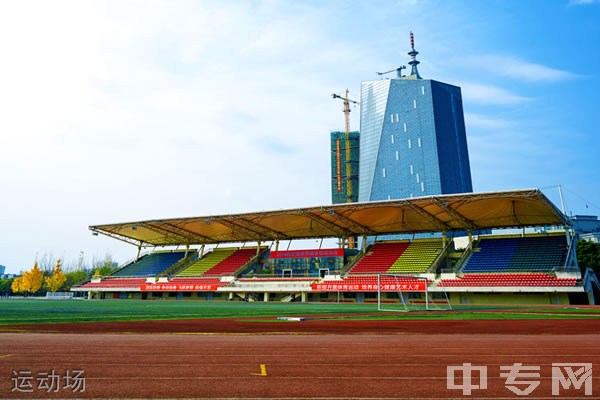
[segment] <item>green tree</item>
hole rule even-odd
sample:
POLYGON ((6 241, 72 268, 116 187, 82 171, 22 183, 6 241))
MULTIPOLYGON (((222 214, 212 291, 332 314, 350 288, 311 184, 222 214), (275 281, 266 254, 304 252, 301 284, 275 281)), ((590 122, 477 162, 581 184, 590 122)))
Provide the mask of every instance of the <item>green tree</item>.
POLYGON ((73 286, 81 283, 89 278, 88 274, 83 270, 75 270, 77 271, 73 271, 65 273, 65 279, 64 290, 68 290, 73 286))
POLYGON ((0 279, 0 296, 6 296, 10 295, 11 291, 11 284, 12 286, 13 279, 0 279))
POLYGON ((102 277, 107 276, 113 273, 118 267, 118 263, 114 262, 111 255, 108 252, 103 259, 97 260, 95 259, 92 264, 92 267, 94 271, 93 276, 96 277, 102 277))
POLYGON ((97 274, 102 277, 110 275, 115 269, 112 265, 106 264, 96 270, 97 274))
POLYGON ((587 268, 591 268, 596 274, 600 275, 600 244, 588 241, 582 240, 577 241, 577 258, 579 266, 583 269, 587 268))

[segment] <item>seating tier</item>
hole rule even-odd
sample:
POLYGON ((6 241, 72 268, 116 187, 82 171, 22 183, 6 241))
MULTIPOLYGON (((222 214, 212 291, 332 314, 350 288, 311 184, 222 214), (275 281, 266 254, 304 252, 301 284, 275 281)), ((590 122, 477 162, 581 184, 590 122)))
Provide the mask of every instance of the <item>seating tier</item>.
POLYGON ((166 270, 182 259, 186 255, 185 251, 175 251, 173 252, 157 252, 151 253, 141 258, 135 262, 118 271, 111 275, 113 277, 123 277, 146 276, 155 276, 166 270))
POLYGON ((463 272, 468 273, 495 272, 549 272, 564 265, 567 251, 566 239, 562 236, 553 236, 543 237, 535 237, 482 239, 479 244, 463 268, 463 272))
POLYGON ((100 282, 89 282, 81 286, 81 288, 93 289, 96 288, 138 288, 147 281, 145 278, 116 278, 114 279, 107 279, 100 282))
POLYGON ((371 252, 367 254, 351 269, 350 274, 381 273, 386 273, 394 263, 405 251, 410 246, 410 242, 379 242, 374 244, 371 252))
POLYGON ((392 265, 387 272, 390 273, 423 273, 428 270, 439 255, 443 249, 443 244, 441 240, 427 240, 425 241, 418 241, 412 242, 397 260, 392 265))
POLYGON ((257 253, 257 248, 246 248, 244 249, 239 249, 219 263, 212 268, 205 272, 205 275, 231 275, 235 272, 241 267, 245 264, 249 262, 257 253))
POLYGON ((458 279, 443 279, 438 286, 451 287, 483 287, 506 286, 529 286, 538 287, 543 286, 562 287, 566 286, 569 287, 576 286, 576 278, 557 278, 551 275, 544 273, 489 273, 481 274, 466 274, 458 279))
POLYGON ((224 260, 231 255, 236 252, 237 248, 215 248, 212 252, 208 253, 201 258, 196 261, 187 268, 177 274, 177 277, 188 277, 201 276, 224 260))

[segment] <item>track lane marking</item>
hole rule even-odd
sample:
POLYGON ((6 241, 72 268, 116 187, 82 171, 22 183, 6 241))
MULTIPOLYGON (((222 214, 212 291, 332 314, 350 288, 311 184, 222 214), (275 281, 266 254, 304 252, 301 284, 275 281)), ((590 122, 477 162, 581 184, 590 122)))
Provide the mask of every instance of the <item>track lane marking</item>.
POLYGON ((260 364, 260 373, 251 373, 251 375, 260 376, 267 376, 266 364, 260 364))

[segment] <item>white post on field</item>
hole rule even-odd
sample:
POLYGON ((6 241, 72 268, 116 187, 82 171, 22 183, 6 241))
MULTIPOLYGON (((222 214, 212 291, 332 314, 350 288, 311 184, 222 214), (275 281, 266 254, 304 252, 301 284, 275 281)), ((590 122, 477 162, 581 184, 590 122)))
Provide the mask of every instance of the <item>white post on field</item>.
POLYGON ((426 302, 426 310, 429 310, 428 290, 428 280, 429 279, 425 278, 425 284, 426 302))
POLYGON ((378 274, 377 277, 378 298, 378 311, 381 311, 381 298, 382 294, 381 287, 381 274, 378 274))

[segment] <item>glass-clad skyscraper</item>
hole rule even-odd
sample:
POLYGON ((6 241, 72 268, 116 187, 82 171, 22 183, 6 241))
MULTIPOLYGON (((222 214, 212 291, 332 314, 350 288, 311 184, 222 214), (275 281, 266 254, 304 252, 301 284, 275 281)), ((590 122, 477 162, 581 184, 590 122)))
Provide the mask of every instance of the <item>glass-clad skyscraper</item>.
POLYGON ((460 87, 428 79, 421 79, 417 70, 416 52, 411 32, 411 72, 409 76, 363 82, 361 88, 359 201, 370 201, 407 198, 430 195, 472 192, 472 185, 460 87))

